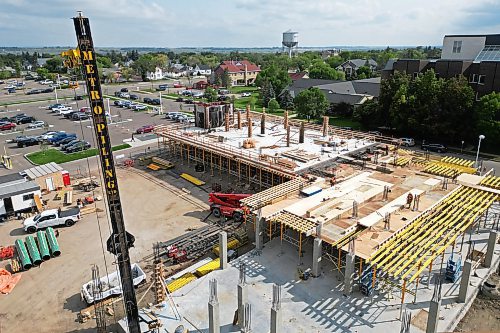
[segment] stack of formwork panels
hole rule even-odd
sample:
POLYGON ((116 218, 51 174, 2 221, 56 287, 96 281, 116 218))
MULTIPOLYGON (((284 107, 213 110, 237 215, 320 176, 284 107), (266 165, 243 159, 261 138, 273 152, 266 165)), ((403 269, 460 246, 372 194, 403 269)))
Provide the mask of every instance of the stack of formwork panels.
POLYGON ((302 189, 306 183, 306 180, 300 177, 298 177, 291 180, 275 186, 241 200, 241 203, 246 206, 253 210, 261 208, 273 202, 278 199, 285 197, 289 194, 293 193, 302 189))

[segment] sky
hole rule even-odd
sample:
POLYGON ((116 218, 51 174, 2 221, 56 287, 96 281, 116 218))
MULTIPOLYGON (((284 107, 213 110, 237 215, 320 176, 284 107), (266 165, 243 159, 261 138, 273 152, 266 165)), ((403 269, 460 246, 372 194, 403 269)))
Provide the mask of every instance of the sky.
POLYGON ((267 0, 71 0, 0 0, 0 46, 72 46, 76 44, 74 29, 70 19, 80 9, 90 20, 95 45, 102 47, 270 47, 281 45, 282 32, 291 29, 299 33, 299 46, 384 46, 441 45, 444 34, 477 34, 500 33, 500 0, 267 0))

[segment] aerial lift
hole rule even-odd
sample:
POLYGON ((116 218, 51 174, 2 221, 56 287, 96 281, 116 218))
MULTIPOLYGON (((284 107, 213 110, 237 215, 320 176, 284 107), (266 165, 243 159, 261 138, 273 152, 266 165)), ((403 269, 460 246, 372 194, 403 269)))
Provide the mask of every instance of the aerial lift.
POLYGON ((129 333, 140 333, 139 313, 134 289, 129 250, 133 245, 135 239, 132 235, 126 232, 123 217, 123 212, 120 198, 116 173, 112 152, 111 141, 109 136, 107 122, 95 53, 90 27, 89 18, 83 17, 80 11, 78 16, 73 18, 78 44, 78 50, 71 50, 62 53, 67 67, 74 67, 81 66, 84 73, 92 113, 93 127, 96 136, 104 184, 103 188, 106 196, 112 230, 112 234, 107 241, 107 250, 116 256, 120 275, 129 333))

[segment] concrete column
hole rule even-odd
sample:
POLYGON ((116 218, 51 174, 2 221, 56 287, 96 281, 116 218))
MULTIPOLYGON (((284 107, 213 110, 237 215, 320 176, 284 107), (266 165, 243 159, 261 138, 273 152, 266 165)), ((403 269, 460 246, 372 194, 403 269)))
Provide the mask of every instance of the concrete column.
POLYGON ((346 263, 344 281, 344 293, 345 295, 349 295, 351 293, 352 289, 352 285, 354 280, 355 264, 355 255, 350 253, 347 253, 346 258, 346 263))
POLYGON ((281 308, 277 309, 273 308, 271 308, 271 328, 270 332, 273 333, 281 333, 282 331, 282 321, 281 308))
POLYGON ((255 223, 256 223, 255 230, 255 241, 256 249, 258 250, 262 250, 263 246, 263 235, 262 231, 263 219, 259 216, 261 216, 259 209, 259 214, 257 215, 255 223))
POLYGON ((459 303, 465 303, 467 295, 467 291, 468 289, 470 276, 472 268, 472 260, 469 259, 465 260, 464 265, 462 269, 462 275, 460 285, 458 300, 459 303))
POLYGON ((439 311, 441 304, 441 300, 435 301, 437 300, 431 300, 429 308, 427 324, 426 331, 426 333, 437 333, 438 324, 439 320, 439 311))
POLYGON ((227 232, 223 231, 219 233, 219 247, 220 265, 220 269, 226 269, 228 265, 227 250, 227 232))
POLYGON ((229 132, 230 123, 229 122, 229 114, 227 110, 226 109, 225 116, 225 131, 228 132, 229 132))
POLYGON ((265 134, 265 129, 266 115, 263 107, 263 112, 261 116, 261 134, 265 134))
POLYGON ((238 325, 240 328, 243 327, 244 312, 245 306, 248 302, 248 294, 247 285, 243 283, 239 283, 237 286, 238 300, 238 311, 237 309, 238 315, 238 325))
POLYGON ((289 111, 285 110, 284 115, 284 129, 287 129, 289 126, 288 119, 289 121, 288 116, 288 112, 289 111))
POLYGON ((302 121, 300 125, 299 136, 299 143, 304 143, 305 133, 304 121, 303 123, 302 121))
POLYGON ((328 130, 329 118, 328 116, 324 116, 323 119, 323 137, 326 137, 328 134, 328 130))
POLYGON ((209 333, 220 333, 220 316, 219 303, 217 302, 209 302, 208 304, 209 316, 209 333))
POLYGON ((315 238, 313 244, 313 254, 312 271, 312 275, 317 278, 320 274, 320 270, 322 255, 322 239, 320 238, 315 238))
POLYGON ((488 268, 492 266, 494 252, 497 241, 498 231, 493 230, 491 231, 490 232, 487 247, 487 249, 484 262, 484 266, 488 268))
POLYGON ((289 147, 290 147, 290 126, 286 127, 287 132, 286 137, 286 146, 289 147))
POLYGON ((240 129, 242 128, 241 115, 241 113, 238 109, 237 114, 237 128, 240 129))

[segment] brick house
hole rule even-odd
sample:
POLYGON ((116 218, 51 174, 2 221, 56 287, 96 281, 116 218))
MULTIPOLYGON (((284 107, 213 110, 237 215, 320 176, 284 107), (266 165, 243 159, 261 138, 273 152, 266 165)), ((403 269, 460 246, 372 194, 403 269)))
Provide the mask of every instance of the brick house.
POLYGON ((212 82, 214 82, 217 76, 222 77, 227 69, 227 71, 231 80, 231 86, 243 86, 250 85, 254 83, 258 73, 261 71, 260 67, 252 63, 247 60, 231 60, 229 61, 223 61, 213 72, 212 78, 212 82))

